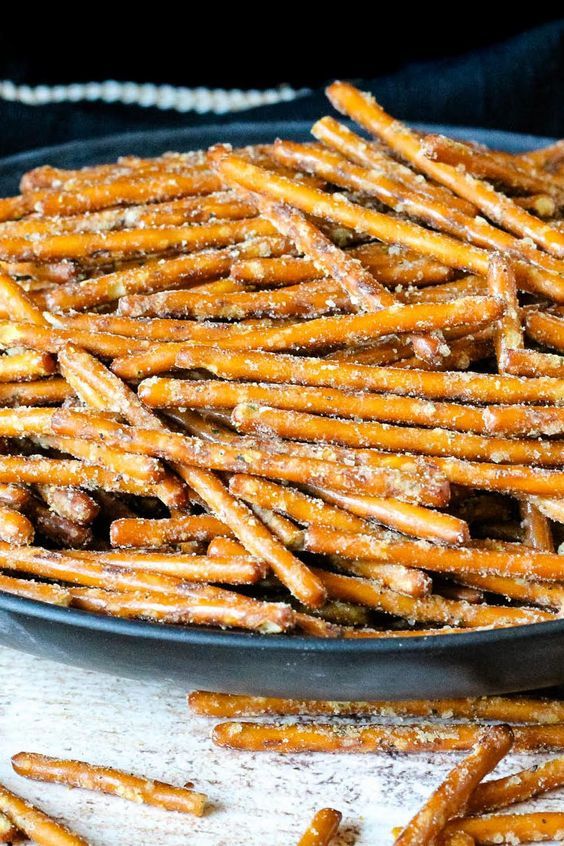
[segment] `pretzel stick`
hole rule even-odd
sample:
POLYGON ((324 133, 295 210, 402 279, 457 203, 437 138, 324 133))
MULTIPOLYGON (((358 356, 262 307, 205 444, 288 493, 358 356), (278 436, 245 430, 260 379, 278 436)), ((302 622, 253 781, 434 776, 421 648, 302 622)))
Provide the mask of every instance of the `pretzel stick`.
POLYGON ((0 221, 8 221, 22 217, 27 213, 28 209, 27 203, 24 197, 20 196, 1 198, 0 201, 0 221))
POLYGON ((310 486, 309 490, 328 502, 365 519, 373 519, 386 526, 407 535, 452 544, 468 543, 470 537, 468 526, 465 521, 453 516, 428 509, 423 507, 394 500, 348 494, 310 486))
MULTIPOLYGON (((281 440, 267 441, 252 437, 241 437, 223 426, 219 427, 215 419, 209 417, 209 410, 204 414, 214 422, 208 423, 193 412, 175 410, 167 413, 190 432, 210 441, 218 443, 229 443, 242 449, 248 447, 280 453, 292 452, 294 454, 355 466, 383 467, 399 470, 409 474, 424 475, 435 505, 445 505, 449 498, 449 491, 444 478, 439 472, 434 460, 414 456, 384 453, 373 450, 357 450, 318 444, 301 443, 296 441, 286 442, 281 440)), ((231 415, 227 414, 227 422, 231 420, 231 415)))
POLYGON ((340 812, 330 808, 324 808, 317 812, 312 819, 303 835, 298 842, 298 846, 329 846, 335 835, 337 834, 342 817, 340 812))
POLYGON ((561 577, 561 565, 557 554, 536 551, 519 544, 511 544, 508 548, 494 549, 477 546, 466 548, 443 547, 423 541, 395 540, 386 540, 373 534, 350 534, 318 526, 311 526, 306 531, 304 540, 306 549, 324 554, 337 555, 353 559, 387 561, 416 567, 424 564, 425 569, 437 572, 471 573, 533 578, 558 581, 561 577))
POLYGON ((530 238, 548 252, 560 258, 564 256, 564 237, 554 229, 528 213, 515 204, 507 197, 496 191, 487 183, 473 177, 468 173, 461 174, 455 167, 434 161, 426 157, 424 146, 415 134, 398 121, 387 115, 371 96, 363 93, 346 83, 337 82, 329 86, 326 93, 334 107, 353 118, 365 128, 389 144, 392 150, 414 165, 430 178, 449 188, 455 193, 475 205, 489 218, 523 238, 530 238))
POLYGON ((203 367, 224 379, 255 380, 259 372, 263 382, 289 383, 404 395, 433 399, 459 399, 465 402, 520 404, 561 404, 564 381, 544 378, 525 380, 510 376, 477 373, 401 372, 394 368, 376 367, 339 362, 328 361, 321 358, 305 357, 245 349, 244 354, 236 350, 227 350, 223 346, 220 351, 204 346, 184 347, 182 362, 190 355, 198 356, 196 367, 203 367))
MULTIPOLYGON (((31 599, 33 600, 66 607, 71 603, 71 595, 68 589, 58 585, 50 584, 45 584, 26 579, 16 578, 0 574, 0 592, 4 592, 10 594, 31 599)), ((2 821, 0 817, 0 825, 2 821)))
POLYGON ((558 210, 558 205, 550 194, 542 193, 525 196, 512 198, 514 203, 523 208, 543 218, 549 219, 554 218, 558 210))
MULTIPOLYGON (((297 724, 262 724, 239 722, 227 722, 215 726, 212 736, 213 742, 219 746, 248 751, 271 751, 281 753, 319 752, 330 753, 334 752, 364 754, 382 752, 396 752, 411 753, 460 751, 472 749, 484 728, 473 724, 461 724, 442 726, 432 723, 423 723, 407 726, 361 726, 351 725, 341 726, 319 723, 297 724)), ((515 751, 543 749, 561 749, 564 743, 564 727, 560 725, 545 727, 530 726, 513 727, 515 751)))
POLYGON ((234 320, 250 317, 312 317, 339 312, 349 312, 354 310, 349 297, 337 284, 324 281, 312 281, 286 287, 277 291, 232 293, 220 298, 191 291, 169 291, 149 295, 129 296, 120 300, 120 313, 133 317, 180 317, 217 320, 222 319, 234 320))
POLYGON ((531 164, 535 167, 549 170, 563 158, 564 150, 564 144, 562 140, 558 141, 545 147, 528 151, 520 155, 519 158, 523 163, 531 164))
POLYGON ((460 168, 477 177, 502 184, 511 188, 531 193, 541 192, 558 194, 558 190, 550 179, 528 168, 524 168, 520 165, 518 157, 502 158, 487 150, 475 147, 439 134, 426 134, 423 139, 423 146, 426 156, 431 159, 460 168))
MULTIPOLYGON (((304 564, 291 554, 245 506, 229 494, 222 481, 209 471, 209 461, 203 460, 204 470, 198 467, 193 455, 188 459, 185 449, 181 449, 175 466, 180 475, 206 503, 212 512, 221 517, 252 555, 267 562, 292 593, 307 605, 314 607, 323 604, 325 597, 324 591, 319 581, 304 564)), ((188 439, 168 433, 159 419, 142 404, 135 394, 115 376, 92 357, 74 350, 66 351, 63 365, 69 379, 72 371, 82 384, 90 384, 90 393, 94 387, 100 390, 106 407, 116 406, 124 418, 135 425, 157 427, 153 438, 169 444, 176 437, 176 444, 188 443, 188 439)), ((202 441, 193 444, 192 453, 198 452, 202 441)), ((98 439, 98 433, 93 433, 93 440, 98 439)))
MULTIPOLYGON (((564 431, 564 408, 542 407, 512 407, 496 406, 480 407, 427 401, 419 399, 366 393, 354 393, 337 389, 289 385, 281 385, 216 381, 181 380, 165 378, 154 378, 139 385, 139 391, 145 402, 153 407, 232 408, 242 403, 259 403, 281 409, 350 418, 414 424, 490 434, 498 433, 529 436, 545 432, 552 435, 564 431)), ((221 355, 217 350, 194 348, 181 351, 176 358, 177 367, 203 367, 215 370, 215 359, 221 355)), ((218 368, 221 373, 229 373, 228 365, 218 368)))
POLYGON ((100 314, 86 313, 67 315, 49 315, 49 322, 56 328, 71 330, 75 329, 97 333, 121 335, 127 337, 169 342, 158 346, 158 351, 165 351, 170 347, 178 348, 178 341, 204 342, 208 343, 220 339, 227 334, 244 333, 250 331, 247 323, 229 325, 222 323, 201 322, 169 319, 139 319, 126 317, 115 314, 100 314))
POLYGON ((235 447, 208 443, 171 432, 125 427, 102 418, 96 418, 79 413, 61 409, 53 416, 53 430, 58 433, 95 441, 102 440, 106 444, 129 451, 160 457, 179 464, 210 468, 234 473, 253 471, 253 474, 289 481, 317 483, 340 490, 358 489, 359 483, 367 493, 404 496, 411 498, 424 498, 426 482, 386 468, 349 468, 335 463, 302 457, 294 457, 255 450, 246 450, 243 456, 235 447))
POLYGON ((374 608, 382 612, 413 621, 474 628, 479 627, 499 627, 529 624, 557 618, 553 613, 529 608, 508 608, 501 606, 472 604, 463 601, 451 600, 436 595, 415 597, 380 586, 372 580, 370 562, 363 563, 357 561, 351 564, 351 569, 365 569, 365 578, 360 578, 313 569, 324 584, 330 599, 341 600, 374 608))
POLYGON ((116 232, 93 232, 50 235, 38 240, 30 241, 23 237, 10 237, 0 231, 0 258, 9 261, 57 261, 61 259, 81 260, 102 252, 108 255, 117 254, 124 257, 165 253, 171 250, 189 252, 230 245, 249 238, 274 235, 276 231, 272 225, 262 218, 225 221, 188 226, 129 229, 116 232))
POLYGON ((443 718, 463 717, 475 720, 493 720, 548 724, 564 722, 564 706, 560 700, 491 696, 464 699, 365 701, 298 700, 257 697, 201 691, 194 691, 188 697, 188 705, 195 713, 206 716, 226 718, 230 717, 276 715, 341 716, 437 716, 443 718))
POLYGON ((179 787, 137 776, 112 768, 95 765, 79 761, 58 759, 34 753, 21 752, 12 757, 11 762, 16 773, 23 777, 44 782, 61 784, 104 793, 174 811, 202 816, 204 812, 207 796, 184 787, 179 787))
POLYGON ((169 202, 109 209, 70 217, 41 217, 30 215, 25 219, 0 225, 0 234, 6 234, 10 236, 43 235, 55 235, 92 232, 97 233, 137 227, 177 226, 189 223, 207 222, 211 219, 229 219, 234 220, 252 217, 257 213, 254 207, 249 203, 237 198, 231 192, 219 192, 205 197, 192 197, 169 202))
MULTIPOLYGON (((266 194, 273 199, 288 203, 304 212, 324 218, 387 243, 396 243, 439 261, 450 267, 467 270, 485 277, 489 258, 488 250, 459 241, 451 236, 425 229, 414 223, 389 216, 333 195, 295 183, 284 177, 257 167, 236 156, 222 156, 221 149, 216 155, 218 167, 223 178, 232 185, 241 187, 251 192, 266 194)), ((526 283, 560 301, 564 300, 564 283, 556 274, 543 268, 536 268, 524 263, 520 271, 523 275, 526 283)), ((531 218, 538 225, 547 226, 520 209, 519 213, 531 218)), ((564 241, 564 236, 554 230, 564 241)))
POLYGON ((169 518, 156 520, 137 518, 122 518, 113 521, 110 528, 110 539, 113 546, 129 548, 159 548, 165 546, 182 543, 189 540, 209 540, 219 535, 232 536, 232 531, 217 518, 205 514, 195 516, 186 516, 182 515, 169 518))
MULTIPOLYGON (((312 260, 317 268, 338 282, 356 309, 370 312, 393 306, 397 299, 380 284, 369 271, 365 270, 359 261, 349 256, 328 238, 300 212, 283 203, 275 203, 259 196, 256 201, 260 212, 274 225, 281 235, 289 238, 299 250, 312 260)), ((433 337, 416 335, 412 339, 414 350, 421 358, 432 361, 441 358, 445 340, 441 336, 433 337)))
POLYGON ((220 595, 211 594, 206 586, 200 585, 201 593, 185 597, 152 592, 118 593, 92 588, 72 588, 71 593, 73 606, 86 610, 126 619, 138 619, 164 623, 235 627, 258 631, 264 634, 277 634, 292 628, 294 624, 294 615, 290 606, 280 603, 263 602, 222 590, 220 595))
POLYGON ((13 825, 30 839, 40 846, 88 846, 87 841, 51 818, 28 802, 0 785, 0 811, 5 814, 13 825))
MULTIPOLYGON (((432 331, 446 325, 480 327, 498 317, 501 310, 496 300, 486 297, 466 297, 449 303, 396 305, 371 314, 345 315, 319 318, 301 323, 292 324, 286 327, 261 328, 247 332, 244 336, 237 334, 231 338, 227 333, 221 344, 231 349, 260 348, 273 350, 296 349, 305 349, 334 346, 343 346, 348 341, 363 341, 395 333, 409 333, 415 330, 432 331)), ((120 301, 121 313, 137 312, 137 298, 127 297, 120 301)))
MULTIPOLYGON (((284 488, 265 481, 251 477, 238 475, 231 478, 230 489, 235 495, 240 496, 247 501, 265 504, 272 508, 278 508, 306 525, 318 522, 323 525, 339 526, 348 532, 370 530, 370 526, 363 521, 328 505, 319 500, 315 500, 290 488, 284 488)), ((429 578, 418 570, 410 571, 406 568, 394 565, 378 564, 371 569, 371 577, 377 579, 388 588, 413 596, 423 596, 430 593, 431 584, 429 578)))
POLYGON ((96 335, 83 331, 48 328, 27 323, 0 321, 0 348, 23 347, 41 351, 58 352, 71 342, 81 346, 97 355, 112 358, 148 348, 149 342, 141 339, 128 339, 101 333, 96 335))
POLYGON ((94 541, 94 535, 91 527, 59 514, 37 499, 32 500, 27 510, 35 526, 37 533, 56 545, 60 547, 66 547, 75 550, 79 548, 90 546, 94 541))
POLYGON ((17 510, 24 510, 29 504, 31 497, 31 495, 28 489, 19 485, 0 484, 0 502, 17 510))
POLYGON ((502 778, 495 779, 479 785, 471 797, 466 808, 466 814, 470 815, 487 813, 522 802, 541 794, 564 786, 564 757, 558 757, 545 763, 502 778))
POLYGON ((486 576, 466 573, 456 575, 457 580, 466 585, 501 595, 510 600, 517 600, 529 605, 536 605, 554 610, 561 613, 564 608, 564 588, 560 585, 529 581, 522 578, 514 578, 490 575, 486 576))
POLYGON ((0 843, 8 843, 10 844, 22 838, 22 834, 10 821, 4 814, 0 814, 0 843))
POLYGON ((437 838, 451 819, 460 815, 479 783, 506 755, 512 746, 513 734, 508 726, 498 725, 483 730, 470 754, 453 769, 395 840, 395 846, 426 846, 437 838))
MULTIPOLYGON (((451 483, 486 490, 511 492, 518 495, 522 494, 531 495, 535 497, 562 497, 564 493, 564 479, 561 472, 520 465, 496 464, 491 463, 463 461, 455 458, 445 458, 439 457, 434 459, 437 465, 451 483)), ((555 509, 554 501, 550 502, 547 508, 555 509)))
POLYGON ((164 173, 133 180, 126 178, 107 183, 82 184, 78 192, 53 190, 47 189, 30 191, 24 195, 25 206, 28 211, 32 210, 45 215, 53 215, 68 216, 115 206, 170 200, 179 197, 203 194, 210 194, 220 189, 219 179, 212 172, 201 170, 184 175, 164 173))
POLYGON ((44 353, 38 353, 31 351, 0 356, 0 382, 10 382, 27 381, 51 375, 57 370, 51 356, 44 353))
POLYGON ((114 551, 94 552, 88 551, 71 553, 84 562, 163 575, 190 582, 234 584, 253 584, 266 576, 266 569, 263 563, 249 556, 242 546, 237 556, 225 556, 220 560, 218 556, 212 561, 208 556, 159 552, 134 552, 114 551))
MULTIPOLYGON (((469 215, 453 207, 450 201, 431 200, 427 197, 422 197, 406 186, 382 173, 354 165, 336 153, 289 141, 276 141, 273 151, 276 158, 291 167, 298 167, 320 176, 341 187, 374 196, 397 212, 405 213, 451 235, 480 246, 506 251, 537 265, 549 273, 559 274, 564 268, 561 261, 548 256, 539 255, 535 247, 495 227, 475 214, 469 215)), ((536 278, 537 274, 530 274, 526 265, 521 269, 527 285, 536 278)))
POLYGON ((0 406, 17 408, 21 406, 26 407, 31 406, 54 405, 60 404, 70 397, 74 396, 74 392, 64 379, 56 377, 39 381, 0 383, 0 406))
MULTIPOLYGON (((412 427, 402 427, 372 422, 357 422, 333 418, 329 419, 314 414, 276 409, 267 406, 243 403, 233 408, 232 423, 239 431, 257 433, 264 437, 275 435, 285 438, 295 438, 309 441, 335 443, 349 447, 362 448, 374 447, 392 451, 406 450, 431 456, 446 456, 471 460, 523 464, 537 464, 560 467, 564 462, 564 445, 559 445, 557 441, 527 440, 487 437, 438 429, 428 430, 412 427)), ((150 405, 154 405, 154 397, 161 385, 142 383, 139 393, 150 405)))
POLYGON ((95 520, 99 513, 99 506, 91 496, 80 489, 69 487, 60 487, 48 484, 40 484, 36 486, 40 495, 50 507, 54 511, 62 517, 77 522, 82 525, 89 525, 95 520))
MULTIPOLYGON (((402 250, 399 255, 390 254, 388 245, 371 243, 346 250, 346 255, 355 258, 383 284, 391 286, 402 286, 433 284, 447 281, 452 274, 452 270, 444 265, 410 251, 402 250)), ((234 278, 258 286, 284 286, 319 278, 324 274, 308 259, 288 256, 269 258, 242 259, 232 263, 231 274, 234 278)))
POLYGON ((508 350, 523 349, 524 344, 520 318, 515 278, 510 264, 500 254, 494 254, 490 262, 490 268, 488 274, 488 285, 491 295, 500 299, 504 302, 505 309, 495 333, 495 345, 499 371, 503 373, 506 369, 508 350))
POLYGON ((445 202, 464 213, 475 217, 476 208, 473 204, 453 194, 448 188, 427 181, 422 175, 414 173, 410 168, 398 162, 385 152, 384 148, 376 149, 376 143, 367 141, 333 118, 326 116, 317 121, 311 129, 312 135, 328 147, 335 150, 348 159, 374 171, 384 173, 409 187, 414 192, 431 201, 445 202))
POLYGON ((525 331, 527 335, 540 344, 554 348, 560 352, 564 353, 564 318, 534 310, 525 312, 525 331))
POLYGON ((17 545, 28 545, 33 543, 34 535, 34 529, 28 518, 12 508, 5 506, 0 506, 0 541, 17 545))
POLYGON ((220 250, 209 250, 166 260, 154 259, 138 267, 118 271, 109 274, 62 286, 45 294, 44 303, 49 310, 58 311, 78 310, 113 302, 128 294, 143 293, 169 289, 220 277, 228 273, 233 260, 243 257, 251 257, 286 251, 288 244, 280 239, 259 239, 220 250))
POLYGON ((554 812, 539 813, 513 814, 470 818, 450 823, 445 830, 445 836, 449 837, 453 834, 461 832, 471 835, 478 846, 490 846, 501 843, 517 844, 535 842, 544 842, 562 839, 564 828, 564 813, 554 812))
MULTIPOLYGON (((31 439, 45 448, 52 449, 69 454, 86 462, 104 467, 114 472, 121 473, 134 479, 154 483, 162 481, 165 477, 165 472, 161 466, 155 459, 118 452, 105 447, 71 438, 59 438, 51 436, 40 436, 31 439)), ((0 432, 2 427, 2 420, 0 416, 0 432)))
POLYGON ((531 502, 527 500, 523 500, 520 504, 520 509, 523 527, 525 532, 524 543, 532 548, 549 552, 554 552, 554 543, 551 530, 550 525, 545 515, 531 502))
POLYGON ((282 515, 255 504, 250 506, 252 511, 267 527, 272 533, 276 537, 289 549, 301 549, 302 543, 302 531, 290 520, 282 515))
POLYGON ((8 312, 11 320, 31 323, 39 326, 48 325, 40 309, 36 306, 32 300, 23 290, 20 285, 8 276, 2 273, 0 276, 0 306, 8 312))
POLYGON ((507 354, 506 371, 518 376, 546 376, 560 379, 564 378, 564 356, 547 353, 538 352, 534 350, 527 349, 525 350, 509 350, 507 354))

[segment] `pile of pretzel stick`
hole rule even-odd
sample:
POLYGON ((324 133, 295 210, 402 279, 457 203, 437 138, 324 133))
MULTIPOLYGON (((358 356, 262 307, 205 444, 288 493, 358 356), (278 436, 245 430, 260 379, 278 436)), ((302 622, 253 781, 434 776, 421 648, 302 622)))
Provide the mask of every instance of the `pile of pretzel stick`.
MULTIPOLYGON (((510 752, 553 752, 564 749, 564 701, 521 697, 485 697, 474 699, 333 702, 317 700, 289 700, 194 691, 188 698, 189 708, 197 715, 217 718, 278 717, 278 724, 234 721, 217 724, 211 737, 216 745, 234 750, 291 754, 308 752, 361 754, 378 753, 465 752, 464 756, 406 826, 390 833, 395 846, 487 846, 564 840, 564 811, 523 811, 523 803, 564 787, 564 757, 554 755, 533 766, 483 781, 510 752), (336 723, 347 716, 380 721, 363 725, 336 723), (281 722, 295 716, 307 718, 305 722, 281 722), (322 724, 311 721, 312 716, 329 721, 322 724), (433 721, 403 722, 423 717, 433 721)), ((21 778, 113 795, 125 800, 152 805, 165 810, 200 816, 210 809, 207 796, 195 790, 192 782, 177 786, 97 764, 47 756, 33 752, 20 752, 11 758, 13 770, 21 778)), ((0 784, 0 843, 17 842, 26 836, 42 846, 87 846, 86 840, 0 784)), ((315 814, 297 846, 329 846, 338 832, 343 814, 332 808, 323 808, 315 814)))
POLYGON ((564 605, 564 449, 564 156, 564 143, 518 155, 412 130, 390 117, 371 97, 348 84, 336 82, 327 91, 331 104, 361 129, 325 116, 312 127, 313 142, 284 141, 237 150, 221 144, 209 150, 62 170, 46 164, 23 175, 20 195, 0 200, 0 536, 0 590, 91 612, 159 622, 331 637, 392 637, 522 625, 556 619, 564 605))

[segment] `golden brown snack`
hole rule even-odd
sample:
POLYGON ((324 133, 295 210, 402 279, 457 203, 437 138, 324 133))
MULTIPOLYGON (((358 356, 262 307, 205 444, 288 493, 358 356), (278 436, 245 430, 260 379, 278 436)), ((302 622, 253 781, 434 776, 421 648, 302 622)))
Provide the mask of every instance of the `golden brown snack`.
POLYGON ((316 813, 298 843, 298 846, 329 846, 339 827, 342 817, 340 812, 330 808, 324 808, 316 813))
POLYGON ((38 781, 54 783, 111 794, 135 802, 140 802, 169 810, 202 816, 205 810, 206 796, 193 790, 130 774, 120 770, 79 761, 53 758, 35 753, 22 752, 13 756, 11 760, 13 768, 18 775, 38 781))

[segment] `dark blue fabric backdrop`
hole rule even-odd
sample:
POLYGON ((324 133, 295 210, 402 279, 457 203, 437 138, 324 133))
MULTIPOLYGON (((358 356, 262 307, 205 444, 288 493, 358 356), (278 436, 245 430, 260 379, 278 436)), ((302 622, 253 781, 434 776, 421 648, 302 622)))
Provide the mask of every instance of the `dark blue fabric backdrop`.
MULTIPOLYGON (((552 136, 564 136, 564 19, 542 26, 498 44, 457 57, 407 65, 386 75, 360 81, 363 87, 372 90, 388 109, 399 117, 411 120, 505 129, 552 136)), ((0 101, 0 155, 76 139, 100 136, 115 132, 229 122, 233 116, 181 114, 131 106, 96 104, 74 104, 39 106, 28 106, 0 101)), ((323 92, 319 90, 295 102, 238 113, 235 120, 274 119, 315 119, 328 109, 323 92)))

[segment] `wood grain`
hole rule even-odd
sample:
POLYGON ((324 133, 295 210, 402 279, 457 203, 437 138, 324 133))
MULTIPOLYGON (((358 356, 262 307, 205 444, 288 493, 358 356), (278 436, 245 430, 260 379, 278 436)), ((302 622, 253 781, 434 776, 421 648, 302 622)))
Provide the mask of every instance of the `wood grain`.
MULTIPOLYGON (((311 756, 250 755, 212 747, 209 737, 214 720, 189 715, 185 702, 185 691, 170 686, 117 679, 0 649, 0 781, 73 827, 95 846, 187 846, 293 846, 315 810, 328 805, 343 811, 343 822, 334 846, 383 846, 392 842, 391 828, 406 822, 451 768, 457 756, 311 756), (201 819, 137 805, 114 798, 58 786, 24 781, 11 771, 9 756, 24 749, 62 757, 75 757, 122 768, 178 784, 190 780, 210 797, 212 809, 201 819)), ((521 810, 564 810, 564 790, 521 806, 521 810)), ((498 768, 501 775, 546 759, 546 755, 512 755, 498 768)))

